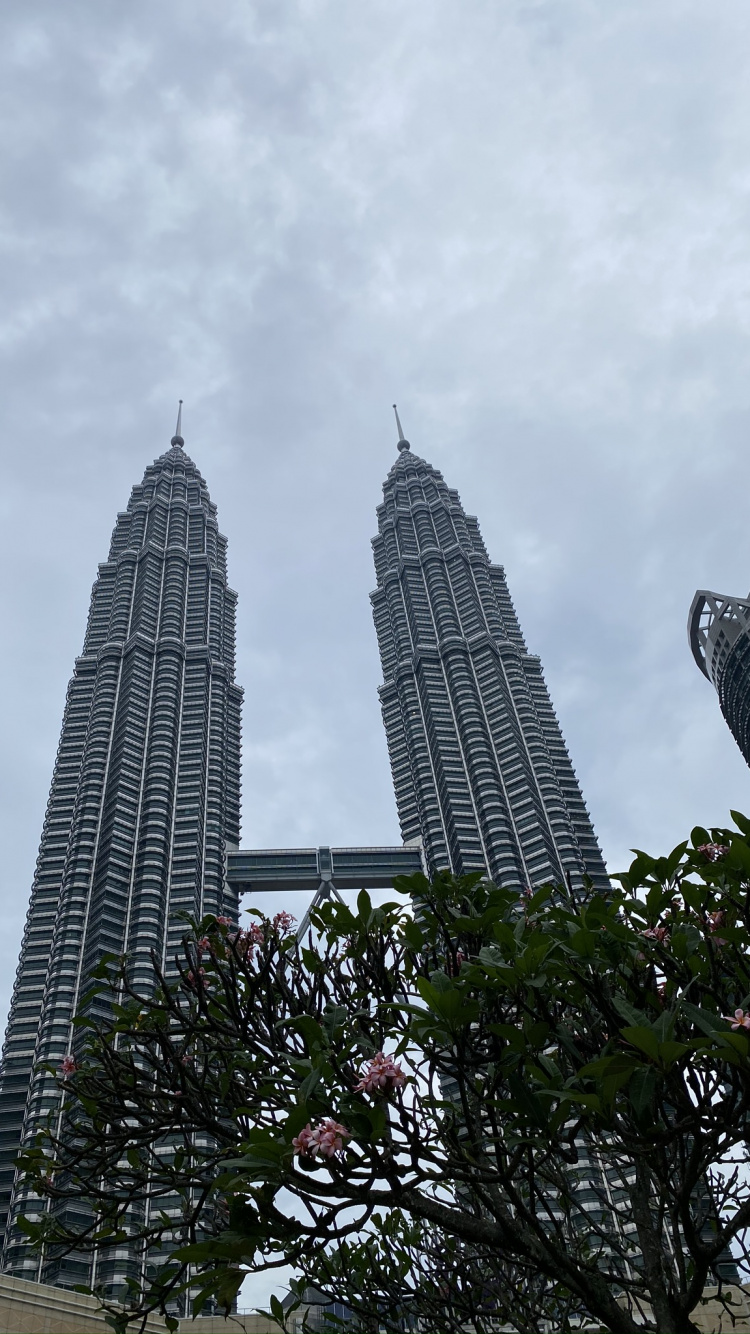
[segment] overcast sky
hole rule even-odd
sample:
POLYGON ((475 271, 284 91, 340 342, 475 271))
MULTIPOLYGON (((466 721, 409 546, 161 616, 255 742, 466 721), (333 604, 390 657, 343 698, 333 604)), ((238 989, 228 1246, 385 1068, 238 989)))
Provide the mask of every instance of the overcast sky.
POLYGON ((697 586, 744 595, 750 586, 750 343, 750 8, 745 0, 368 0, 127 0, 5 0, 0 17, 2 581, 2 918, 0 1002, 9 996, 59 732, 66 685, 81 646, 91 585, 116 517, 147 464, 170 444, 177 399, 183 396, 185 446, 204 474, 229 541, 230 580, 239 593, 238 680, 245 687, 243 841, 247 846, 390 843, 400 839, 376 691, 381 676, 367 595, 374 583, 370 546, 382 482, 395 457, 394 398, 414 450, 439 467, 480 522, 492 559, 504 564, 530 648, 539 654, 609 867, 622 868, 632 845, 665 852, 697 823, 726 822, 730 806, 750 811, 750 775, 686 646, 686 614, 697 586))

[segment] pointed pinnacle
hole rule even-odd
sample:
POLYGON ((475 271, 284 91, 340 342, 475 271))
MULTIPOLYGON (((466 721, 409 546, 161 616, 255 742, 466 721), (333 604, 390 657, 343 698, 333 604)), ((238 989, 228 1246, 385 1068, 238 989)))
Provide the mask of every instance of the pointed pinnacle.
POLYGON ((399 435, 398 444, 398 448, 400 451, 405 450, 409 450, 410 446, 409 441, 405 438, 400 421, 396 404, 393 405, 399 435))
POLYGON ((180 447, 184 446, 184 440, 181 433, 181 420, 183 399, 179 399, 179 404, 175 434, 172 438, 171 445, 180 447))

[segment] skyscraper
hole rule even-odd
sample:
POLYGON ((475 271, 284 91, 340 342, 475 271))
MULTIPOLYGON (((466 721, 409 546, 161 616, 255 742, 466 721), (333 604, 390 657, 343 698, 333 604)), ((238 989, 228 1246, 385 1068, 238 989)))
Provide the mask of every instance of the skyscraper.
POLYGON ((527 649, 501 567, 490 563, 475 517, 465 514, 457 492, 447 486, 441 473, 411 451, 397 418, 399 455, 384 484, 384 501, 378 508, 378 535, 373 541, 377 588, 371 597, 384 677, 380 694, 403 840, 421 839, 429 871, 448 867, 458 874, 482 868, 499 884, 522 887, 569 880, 578 889, 587 875, 596 889, 606 889, 608 882, 601 854, 543 677, 540 659, 527 649))
POLYGON ((129 954, 135 984, 152 986, 151 951, 168 968, 185 928, 179 913, 237 913, 237 893, 225 881, 226 851, 239 845, 240 691, 234 680, 236 594, 227 586, 226 540, 218 531, 216 507, 196 466, 185 453, 179 419, 170 449, 149 466, 115 525, 107 561, 100 565, 93 588, 83 649, 70 682, 4 1048, 0 1090, 0 1221, 4 1238, 3 1269, 16 1276, 64 1286, 94 1280, 111 1286, 125 1272, 135 1272, 133 1258, 103 1258, 93 1277, 85 1255, 45 1261, 26 1246, 12 1222, 24 1205, 24 1185, 15 1181, 13 1162, 20 1144, 31 1139, 43 1118, 60 1104, 56 1079, 38 1068, 43 1061, 57 1068, 75 1044, 71 1022, 84 992, 88 975, 104 953, 129 954))
POLYGON ((750 600, 699 590, 695 595, 690 611, 688 623, 689 642, 697 665, 714 686, 719 698, 720 708, 746 762, 750 765, 750 600))

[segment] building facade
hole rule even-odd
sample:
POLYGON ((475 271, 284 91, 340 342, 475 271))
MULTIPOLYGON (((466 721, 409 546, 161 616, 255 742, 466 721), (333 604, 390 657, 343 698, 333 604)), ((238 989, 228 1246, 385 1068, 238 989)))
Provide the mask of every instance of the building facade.
POLYGON ((695 593, 688 620, 688 635, 691 649, 698 667, 713 684, 719 699, 720 708, 746 762, 750 765, 750 600, 721 595, 704 589, 695 593))
POLYGON ((71 1022, 84 994, 88 975, 104 953, 129 954, 135 984, 152 987, 152 951, 168 971, 185 929, 180 913, 237 915, 237 894, 225 877, 226 853, 239 843, 241 691, 235 683, 235 593, 227 586, 226 547, 205 482, 185 451, 179 421, 170 449, 150 466, 115 523, 108 559, 100 566, 93 588, 83 649, 70 682, 3 1053, 0 1083, 0 1219, 5 1273, 59 1287, 96 1281, 115 1291, 125 1272, 139 1278, 138 1259, 124 1255, 90 1261, 84 1255, 48 1261, 26 1246, 13 1221, 19 1212, 36 1207, 15 1177, 13 1163, 20 1143, 29 1143, 41 1121, 60 1106, 57 1080, 39 1065, 57 1066, 76 1048, 71 1022))
POLYGON ((383 503, 378 507, 378 534, 373 542, 377 587, 371 598, 384 678, 380 696, 403 840, 421 840, 429 871, 447 867, 458 874, 481 868, 501 885, 525 887, 566 880, 579 890, 588 878, 595 889, 606 890, 608 883, 603 860, 549 696, 538 657, 528 651, 512 603, 503 568, 490 562, 475 517, 465 514, 457 492, 448 486, 439 471, 412 452, 399 426, 398 457, 385 482, 383 503))

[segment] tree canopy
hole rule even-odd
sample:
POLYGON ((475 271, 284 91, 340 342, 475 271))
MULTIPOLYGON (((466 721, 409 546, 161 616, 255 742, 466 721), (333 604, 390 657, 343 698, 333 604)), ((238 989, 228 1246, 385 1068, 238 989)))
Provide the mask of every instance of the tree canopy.
POLYGON ((20 1160, 39 1198, 23 1225, 39 1246, 77 1249, 136 1244, 148 1258, 148 1291, 134 1282, 125 1307, 111 1306, 115 1326, 148 1309, 170 1310, 178 1292, 230 1305, 247 1273, 292 1265, 300 1291, 308 1283, 349 1308, 361 1329, 495 1329, 577 1328, 582 1317, 615 1334, 693 1332, 692 1315, 711 1290, 728 1303, 747 1255, 750 1185, 746 1164, 750 1124, 750 821, 733 813, 736 829, 697 829, 666 858, 639 854, 608 897, 551 885, 519 894, 472 875, 405 878, 394 886, 412 902, 374 907, 364 891, 353 908, 331 901, 314 914, 310 932, 298 939, 287 913, 269 921, 256 911, 239 931, 221 917, 190 924, 173 976, 158 973, 152 996, 135 993, 125 960, 105 959, 98 972, 96 1006, 83 1005, 74 1048, 58 1073, 66 1089, 64 1124, 51 1124, 20 1160))

